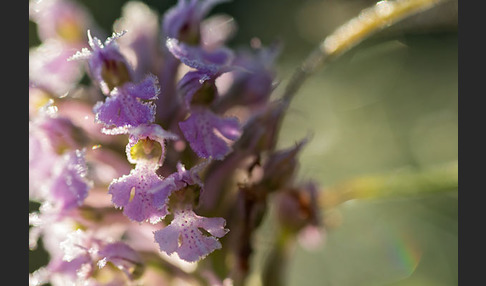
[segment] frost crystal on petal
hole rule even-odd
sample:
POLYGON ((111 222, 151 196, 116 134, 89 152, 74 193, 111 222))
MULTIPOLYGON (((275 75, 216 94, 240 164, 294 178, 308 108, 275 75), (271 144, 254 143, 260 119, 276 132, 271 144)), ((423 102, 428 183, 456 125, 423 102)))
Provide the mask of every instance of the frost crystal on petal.
POLYGON ((91 57, 92 53, 89 49, 85 48, 83 48, 79 51, 78 51, 73 55, 68 58, 67 61, 85 60, 89 59, 91 57))
POLYGON ((113 41, 123 36, 128 31, 124 30, 120 32, 113 32, 112 36, 107 38, 105 41, 104 45, 106 46, 110 44, 113 41))
POLYGON ((239 122, 237 118, 229 117, 228 118, 220 117, 209 110, 202 108, 198 108, 194 107, 191 114, 188 119, 179 123, 179 125, 185 137, 189 142, 191 147, 200 157, 205 158, 211 157, 218 160, 223 159, 231 150, 229 143, 226 139, 235 141, 240 137, 241 133, 239 122))
POLYGON ((208 218, 199 216, 194 213, 189 206, 184 209, 175 211, 173 220, 170 225, 160 230, 154 232, 155 241, 159 244, 160 250, 165 252, 170 255, 175 252, 182 259, 189 262, 195 262, 202 259, 215 250, 221 248, 221 244, 217 238, 223 237, 229 230, 224 228, 226 221, 222 218, 208 218))
POLYGON ((67 234, 67 238, 59 244, 64 253, 63 260, 69 262, 70 262, 76 258, 82 256, 89 254, 89 245, 90 239, 88 234, 79 229, 75 231, 67 234))

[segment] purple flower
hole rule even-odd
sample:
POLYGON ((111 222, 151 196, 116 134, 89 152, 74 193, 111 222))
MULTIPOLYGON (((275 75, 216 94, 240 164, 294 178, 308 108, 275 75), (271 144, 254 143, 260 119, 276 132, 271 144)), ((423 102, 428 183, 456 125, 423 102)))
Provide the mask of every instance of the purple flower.
POLYGON ((109 192, 112 196, 112 202, 117 207, 123 208, 123 213, 130 219, 138 222, 142 222, 148 220, 152 223, 156 223, 165 217, 168 213, 168 207, 166 203, 171 193, 174 189, 173 181, 169 180, 165 180, 157 174, 152 167, 142 164, 138 164, 129 174, 113 180, 109 187, 109 192))
POLYGON ((95 285, 93 281, 87 277, 87 270, 91 270, 90 263, 91 262, 88 256, 80 256, 68 262, 63 260, 62 257, 51 257, 47 266, 40 268, 31 274, 29 276, 29 285, 36 286, 44 285, 48 283, 51 285, 56 286, 65 285, 70 282, 73 286, 82 281, 87 285, 95 285), (84 271, 80 271, 83 267, 84 266, 84 271))
MULTIPOLYGON (((200 25, 202 20, 213 6, 225 0, 179 0, 176 6, 167 11, 164 15, 162 22, 162 40, 166 41, 169 37, 182 42, 197 46, 200 42, 200 25)), ((166 124, 165 126, 176 127, 177 122, 184 118, 184 112, 181 100, 177 95, 176 84, 176 76, 180 61, 172 55, 167 46, 163 44, 162 49, 164 59, 158 73, 161 86, 163 90, 157 102, 157 120, 166 124)))
POLYGON ((167 204, 170 194, 174 191, 183 187, 178 181, 187 180, 187 175, 182 165, 178 167, 178 172, 164 179, 156 173, 157 169, 162 165, 165 155, 165 139, 177 140, 177 136, 162 129, 159 125, 153 124, 144 124, 130 130, 129 142, 126 148, 127 157, 130 162, 136 164, 135 168, 128 174, 112 181, 109 187, 109 192, 112 196, 112 201, 117 207, 124 208, 123 213, 132 220, 140 222, 148 220, 152 223, 156 223, 165 217, 168 213, 168 208, 167 204))
POLYGON ((86 142, 86 137, 80 128, 76 126, 68 119, 57 114, 57 107, 50 104, 41 109, 38 115, 29 122, 29 197, 46 203, 46 201, 55 206, 58 212, 69 210, 81 204, 85 197, 92 183, 86 177, 85 151, 80 149, 86 142))
POLYGON ((179 0, 176 6, 168 10, 165 14, 163 20, 163 37, 177 38, 185 42, 192 44, 197 44, 200 40, 200 24, 203 19, 215 5, 223 2, 227 2, 229 0, 179 0))
POLYGON ((217 95, 217 90, 215 84, 215 79, 221 74, 230 70, 230 63, 233 57, 231 50, 224 48, 209 52, 197 46, 192 46, 182 43, 175 39, 168 39, 166 43, 169 50, 175 57, 179 59, 185 64, 197 70, 189 72, 182 78, 178 84, 178 89, 181 94, 190 113, 189 117, 184 121, 179 123, 179 127, 192 148, 199 157, 206 158, 211 157, 218 160, 222 159, 230 151, 229 142, 224 140, 234 140, 238 139, 240 135, 239 124, 237 118, 224 118, 217 115, 208 108, 217 95))
POLYGON ((139 81, 147 72, 156 72, 156 68, 163 60, 158 52, 160 43, 159 38, 159 23, 158 14, 145 3, 138 1, 129 1, 124 4, 121 17, 114 24, 114 29, 119 31, 126 30, 131 32, 118 39, 119 47, 122 53, 126 56, 128 61, 133 64, 135 81, 139 81))
POLYGON ((272 46, 268 48, 263 48, 254 53, 243 51, 236 56, 233 62, 234 68, 232 72, 233 79, 233 83, 226 93, 221 96, 215 104, 218 111, 222 112, 235 105, 240 105, 252 108, 264 106, 267 102, 274 88, 275 71, 273 65, 274 61, 280 50, 278 46, 272 46))
POLYGON ((88 139, 83 129, 74 124, 69 118, 58 114, 57 107, 53 105, 51 100, 39 112, 38 116, 36 116, 31 120, 29 130, 31 136, 37 137, 52 148, 53 152, 60 154, 69 149, 79 149, 87 143, 88 139))
POLYGON ((42 140, 42 137, 29 135, 29 199, 38 200, 43 200, 49 196, 48 193, 47 183, 52 175, 52 169, 54 166, 58 155, 49 144, 42 140))
POLYGON ((114 134, 127 133, 129 129, 144 124, 153 122, 155 117, 155 106, 153 102, 147 102, 147 100, 155 100, 160 92, 157 77, 148 74, 145 79, 138 83, 129 82, 119 87, 114 88, 104 102, 99 102, 93 107, 93 111, 96 115, 95 120, 100 123, 103 123, 107 128, 101 130, 108 134, 114 134))
POLYGON ((83 204, 94 182, 86 178, 87 167, 84 159, 85 151, 75 150, 64 154, 63 156, 46 159, 47 160, 52 160, 52 164, 46 166, 52 169, 42 180, 31 182, 31 176, 29 176, 29 185, 39 185, 34 188, 30 187, 29 192, 29 198, 38 200, 41 204, 39 211, 29 214, 29 224, 33 226, 29 231, 29 248, 34 250, 37 246, 37 240, 45 232, 46 226, 52 224, 56 225, 61 220, 72 215, 72 211, 83 204))
POLYGON ((139 254, 124 242, 119 241, 117 242, 109 243, 105 245, 99 250, 98 255, 101 260, 98 261, 97 265, 101 268, 105 266, 107 262, 111 263, 126 274, 128 278, 133 279, 138 278, 139 275, 142 274, 143 266, 141 258, 139 254))
MULTIPOLYGON (((54 285, 126 285, 131 280, 138 278, 143 270, 142 260, 138 253, 122 241, 109 242, 109 238, 100 238, 101 233, 95 233, 89 230, 85 231, 78 229, 65 234, 64 238, 58 245, 61 252, 51 259, 48 265, 44 267, 29 277, 33 285, 40 285, 48 282, 54 285), (117 268, 126 274, 126 277, 121 277, 115 273, 108 275, 104 282, 100 282, 94 275, 99 271, 95 268, 97 264, 99 269, 103 268, 108 262, 112 263, 117 268)), ((104 268, 108 272, 115 270, 112 268, 104 268)))
POLYGON ((121 53, 115 40, 123 36, 126 32, 115 33, 110 37, 108 37, 103 44, 98 38, 91 36, 90 30, 88 30, 88 43, 92 50, 92 51, 85 48, 73 55, 69 60, 88 60, 90 74, 99 85, 104 94, 108 94, 116 87, 122 86, 125 83, 132 81, 133 77, 133 71, 126 59, 121 53))
POLYGON ((31 0, 29 3, 29 18, 37 24, 38 33, 41 40, 45 41, 48 39, 56 38, 63 41, 71 43, 80 42, 83 34, 89 26, 92 26, 93 20, 87 10, 76 1, 64 0, 46 0, 38 1, 31 0))
POLYGON ((184 64, 197 70, 187 72, 177 84, 177 89, 183 98, 186 108, 190 108, 190 106, 195 104, 210 105, 217 96, 217 89, 215 83, 216 78, 232 69, 230 65, 234 56, 232 51, 224 47, 211 51, 206 51, 198 46, 191 46, 172 38, 167 39, 166 45, 171 53, 184 64))
POLYGON ((83 204, 84 200, 87 196, 88 192, 92 185, 91 181, 87 180, 86 176, 87 172, 87 168, 85 160, 85 151, 77 150, 65 154, 54 166, 50 187, 53 203, 59 206, 60 210, 64 211, 73 209, 83 204))
POLYGON ((184 64, 197 70, 187 72, 177 85, 177 89, 183 98, 187 109, 196 104, 201 105, 210 105, 217 96, 217 89, 215 83, 216 78, 232 69, 230 65, 234 56, 232 51, 224 47, 211 51, 207 51, 198 46, 191 46, 181 42, 174 38, 170 38, 166 40, 166 45, 171 53, 184 64))
POLYGON ((82 69, 79 63, 66 60, 72 55, 72 50, 77 48, 77 46, 68 45, 56 39, 51 39, 44 42, 39 46, 29 49, 29 79, 35 86, 46 90, 56 97, 64 96, 67 92, 71 91, 82 75, 82 69))
MULTIPOLYGON (((194 166, 190 169, 186 170, 183 164, 177 162, 177 171, 169 175, 165 180, 170 189, 171 189, 170 193, 177 191, 185 189, 190 186, 195 186, 199 187, 198 192, 202 192, 204 186, 199 174, 207 165, 210 161, 208 160, 194 166)), ((187 200, 192 202, 192 198, 189 192, 183 192, 183 197, 178 197, 174 200, 174 204, 180 204, 187 200), (182 198, 182 202, 180 199, 182 198)), ((154 198, 154 202, 158 205, 167 204, 168 202, 167 197, 161 196, 159 191, 154 198)))
POLYGON ((145 164, 145 162, 139 162, 135 168, 129 174, 117 179, 113 180, 109 187, 109 192, 112 196, 112 202, 118 207, 124 207, 123 213, 132 220, 140 222, 147 220, 152 223, 156 223, 162 219, 169 213, 168 208, 168 204, 169 196, 174 192, 190 185, 198 184, 202 188, 202 182, 199 177, 198 173, 206 164, 197 165, 187 171, 181 163, 177 165, 177 171, 166 178, 164 178, 156 174, 153 163, 145 164))
POLYGON ((220 117, 208 109, 196 106, 192 108, 190 116, 184 121, 179 123, 180 128, 191 147, 199 157, 206 158, 212 158, 218 160, 223 159, 231 150, 230 144, 229 140, 236 140, 241 136, 240 126, 237 117, 220 117))
POLYGON ((166 46, 171 53, 183 63, 188 66, 194 68, 206 76, 200 79, 203 81, 211 78, 215 78, 221 74, 230 70, 230 64, 234 56, 232 51, 228 48, 222 47, 212 51, 207 51, 198 46, 192 46, 179 41, 174 38, 168 38, 166 42, 166 46))
POLYGON ((222 218, 208 218, 199 216, 194 213, 190 207, 185 208, 174 211, 174 218, 170 224, 164 228, 155 232, 154 233, 155 242, 159 244, 160 250, 168 254, 177 253, 180 259, 190 262, 195 262, 202 259, 215 250, 221 248, 221 243, 216 239, 223 237, 229 230, 224 228, 226 221, 222 218))
MULTIPOLYGON (((135 1, 125 4, 121 17, 113 25, 115 31, 109 38, 92 36, 98 34, 90 16, 72 0, 29 0, 30 18, 37 26, 42 44, 30 51, 29 105, 29 199, 40 203, 39 210, 29 214, 29 249, 34 250, 41 241, 49 256, 49 263, 30 275, 29 284, 110 286, 140 283, 148 284, 157 273, 151 266, 142 278, 145 267, 142 257, 162 266, 173 264, 175 270, 162 278, 193 278, 184 274, 191 267, 196 271, 196 263, 221 247, 227 233, 225 212, 230 217, 239 214, 240 203, 244 203, 245 231, 241 246, 251 248, 252 231, 258 227, 267 207, 267 198, 278 198, 277 205, 278 214, 281 224, 306 238, 316 238, 318 215, 314 189, 294 185, 297 155, 304 143, 275 153, 277 134, 289 102, 268 101, 275 87, 274 60, 278 53, 276 46, 247 53, 236 53, 224 44, 237 28, 231 16, 222 16, 208 21, 204 19, 213 7, 229 0, 177 0, 177 4, 165 13, 160 24, 158 14, 145 4, 135 1), (92 84, 77 85, 84 74, 89 76, 92 84), (59 102, 59 114, 52 98, 59 102), (274 190, 275 196, 267 196, 274 190)), ((232 281, 221 277, 209 277, 207 283, 226 284, 232 281)), ((226 250, 220 258, 228 258, 226 250)))

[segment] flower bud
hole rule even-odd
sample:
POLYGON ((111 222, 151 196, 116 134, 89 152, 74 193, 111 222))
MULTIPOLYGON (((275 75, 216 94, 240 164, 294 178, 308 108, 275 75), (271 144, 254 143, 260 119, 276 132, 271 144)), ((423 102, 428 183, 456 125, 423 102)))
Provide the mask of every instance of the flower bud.
POLYGON ((320 211, 317 203, 318 199, 317 198, 318 192, 315 183, 310 182, 302 186, 289 188, 288 188, 276 194, 276 200, 277 220, 286 228, 296 232, 301 230, 308 226, 314 226, 316 227, 320 225, 320 211))
POLYGON ((277 190, 285 187, 292 182, 298 162, 296 157, 298 153, 306 142, 306 140, 303 140, 294 147, 284 150, 277 151, 270 155, 263 167, 263 172, 264 172, 261 184, 265 186, 269 191, 277 190))

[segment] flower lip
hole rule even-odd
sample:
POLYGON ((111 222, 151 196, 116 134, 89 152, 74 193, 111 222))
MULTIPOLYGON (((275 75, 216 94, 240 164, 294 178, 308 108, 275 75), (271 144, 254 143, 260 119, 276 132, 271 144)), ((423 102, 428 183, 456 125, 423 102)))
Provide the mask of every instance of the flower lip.
POLYGON ((99 101, 93 108, 96 122, 103 123, 107 127, 101 131, 110 134, 116 134, 127 133, 132 129, 140 125, 153 123, 155 116, 155 105, 153 100, 157 99, 160 90, 157 77, 151 74, 146 76, 143 80, 137 83, 129 82, 120 87, 115 88, 110 92, 110 96, 106 98, 104 102, 99 101))
POLYGON ((165 252, 170 255, 175 252, 183 260, 190 262, 195 262, 205 257, 215 250, 221 248, 221 243, 216 239, 222 237, 227 234, 229 230, 225 228, 226 221, 221 217, 209 218, 199 216, 193 212, 189 205, 184 208, 178 209, 174 212, 174 218, 170 224, 164 228, 155 232, 154 233, 155 242, 159 244, 160 250, 165 252))

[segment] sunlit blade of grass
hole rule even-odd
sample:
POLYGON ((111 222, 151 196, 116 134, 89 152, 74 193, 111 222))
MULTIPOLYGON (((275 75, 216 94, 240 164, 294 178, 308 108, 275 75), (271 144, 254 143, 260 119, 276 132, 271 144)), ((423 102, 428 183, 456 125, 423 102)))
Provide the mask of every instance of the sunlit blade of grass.
POLYGON ((374 34, 412 15, 414 15, 431 8, 445 0, 396 0, 394 1, 380 1, 374 5, 361 11, 358 15, 339 27, 332 33, 326 37, 313 52, 312 51, 295 72, 290 82, 288 83, 282 96, 285 103, 289 103, 307 77, 312 74, 327 61, 338 57, 374 34))
POLYGON ((326 209, 331 208, 349 200, 358 199, 370 199, 409 196, 448 191, 457 191, 458 185, 458 161, 453 162, 442 166, 415 171, 407 171, 405 170, 391 173, 374 175, 362 176, 344 181, 328 188, 323 191, 320 198, 320 205, 326 209))

